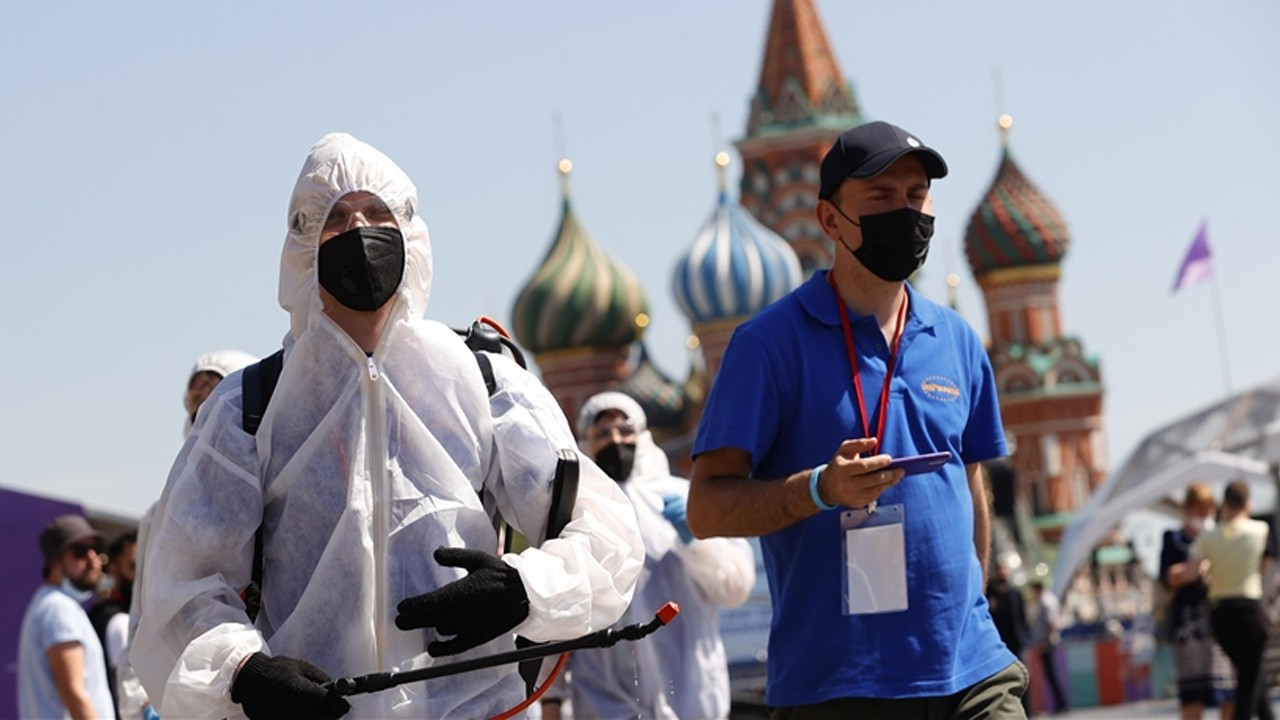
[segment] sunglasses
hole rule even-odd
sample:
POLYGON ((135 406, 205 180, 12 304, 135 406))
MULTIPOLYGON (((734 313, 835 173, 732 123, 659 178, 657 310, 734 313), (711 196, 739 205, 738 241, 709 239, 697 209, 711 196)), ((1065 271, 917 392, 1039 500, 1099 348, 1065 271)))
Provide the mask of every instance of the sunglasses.
POLYGON ((70 549, 73 555, 77 559, 84 559, 88 557, 90 553, 100 553, 101 551, 97 545, 90 545, 78 544, 71 547, 70 549))

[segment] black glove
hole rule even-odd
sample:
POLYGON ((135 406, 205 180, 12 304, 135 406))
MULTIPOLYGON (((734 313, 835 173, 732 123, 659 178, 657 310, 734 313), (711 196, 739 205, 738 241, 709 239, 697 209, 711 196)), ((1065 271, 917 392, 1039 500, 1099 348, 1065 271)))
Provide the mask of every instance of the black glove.
POLYGON ((259 652, 251 655, 238 672, 232 686, 231 699, 242 706, 246 716, 254 720, 273 718, 309 718, 338 719, 350 711, 350 705, 346 700, 332 691, 327 691, 321 686, 332 680, 324 671, 304 660, 281 656, 271 657, 259 652))
POLYGON ((493 555, 485 552, 460 548, 439 547, 434 554, 435 560, 442 566, 466 568, 469 574, 434 591, 406 599, 398 604, 397 627, 404 631, 433 626, 441 636, 454 635, 452 640, 431 642, 427 651, 434 657, 459 653, 487 642, 509 631, 525 619, 529 613, 528 597, 517 570, 493 555))

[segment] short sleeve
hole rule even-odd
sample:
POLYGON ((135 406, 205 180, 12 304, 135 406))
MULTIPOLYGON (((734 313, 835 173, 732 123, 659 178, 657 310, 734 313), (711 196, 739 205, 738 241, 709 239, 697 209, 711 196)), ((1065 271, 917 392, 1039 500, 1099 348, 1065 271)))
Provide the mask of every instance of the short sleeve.
POLYGON ((39 614, 37 621, 37 635, 39 639, 39 647, 42 654, 57 645, 68 642, 81 642, 80 626, 76 622, 75 612, 84 612, 68 598, 64 596, 51 598, 52 602, 47 603, 39 614))
POLYGON ((702 453, 725 448, 736 448, 750 453, 753 468, 758 466, 771 447, 778 431, 780 412, 779 392, 772 359, 757 337, 740 328, 733 335, 724 355, 702 415, 691 454, 695 458, 702 453))
POLYGON ((961 460, 967 465, 1005 456, 1007 452, 993 370, 986 352, 966 324, 963 329, 970 349, 970 362, 973 372, 970 388, 970 412, 962 437, 961 460))

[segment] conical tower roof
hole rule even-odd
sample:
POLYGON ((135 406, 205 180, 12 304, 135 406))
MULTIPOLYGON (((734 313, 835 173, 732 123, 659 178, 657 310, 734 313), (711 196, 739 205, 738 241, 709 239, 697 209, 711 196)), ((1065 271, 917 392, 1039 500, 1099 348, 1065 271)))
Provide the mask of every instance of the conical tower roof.
MULTIPOLYGON (((994 180, 983 200, 973 212, 965 236, 966 255, 976 277, 994 270, 1059 263, 1068 249, 1069 237, 1065 222, 1059 212, 1025 175, 1012 157, 1005 134, 999 167, 994 180)), ((1002 135, 1012 123, 1007 115, 1001 118, 1002 135)))
POLYGON ((520 343, 534 353, 589 347, 624 347, 638 340, 648 320, 647 302, 640 284, 632 272, 609 257, 584 229, 573 211, 568 190, 567 176, 572 166, 566 159, 560 165, 564 189, 561 221, 551 246, 539 267, 517 297, 513 309, 513 330, 520 343))
POLYGON ((861 122, 858 106, 851 86, 844 78, 829 43, 821 20, 811 0, 774 0, 758 88, 752 101, 747 136, 808 125, 846 129, 861 122))
POLYGON ((673 278, 673 291, 681 309, 691 322, 700 323, 752 315, 798 286, 801 280, 800 265, 795 252, 785 240, 761 224, 736 202, 730 201, 723 176, 729 155, 720 152, 716 159, 720 175, 720 188, 716 204, 709 218, 688 249, 678 261, 673 278))

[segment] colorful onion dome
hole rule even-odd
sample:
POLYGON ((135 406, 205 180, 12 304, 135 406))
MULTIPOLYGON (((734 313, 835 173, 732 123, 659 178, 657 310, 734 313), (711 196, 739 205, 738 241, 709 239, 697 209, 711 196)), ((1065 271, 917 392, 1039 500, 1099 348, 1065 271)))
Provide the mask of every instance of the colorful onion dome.
POLYGON ((729 200, 724 179, 724 169, 730 159, 723 151, 716 156, 720 177, 720 190, 716 205, 705 225, 677 264, 673 280, 674 293, 683 313, 695 324, 751 315, 778 299, 799 285, 801 278, 800 262, 791 246, 779 236, 765 227, 737 203, 729 200))
MULTIPOLYGON (((1065 222, 1059 212, 1026 177, 1013 159, 1006 140, 1003 144, 1001 161, 996 176, 983 201, 972 214, 965 236, 966 255, 976 277, 994 270, 1035 265, 1055 264, 1061 261, 1069 246, 1069 237, 1065 222)), ((1011 125, 1012 120, 1006 115, 999 120, 1003 135, 1011 125)))
POLYGON ((641 343, 636 366, 617 389, 633 398, 644 408, 649 428, 664 435, 683 430, 690 404, 687 400, 683 385, 672 380, 660 371, 653 362, 645 345, 641 343))
POLYGON ((637 340, 648 321, 647 302, 638 280, 630 270, 612 260, 579 223, 570 203, 567 178, 573 165, 567 160, 561 160, 559 167, 562 176, 563 206, 561 221, 553 242, 540 266, 519 294, 513 308, 513 330, 520 343, 534 353, 589 347, 626 346, 637 340))

